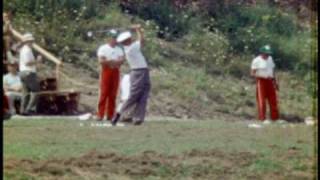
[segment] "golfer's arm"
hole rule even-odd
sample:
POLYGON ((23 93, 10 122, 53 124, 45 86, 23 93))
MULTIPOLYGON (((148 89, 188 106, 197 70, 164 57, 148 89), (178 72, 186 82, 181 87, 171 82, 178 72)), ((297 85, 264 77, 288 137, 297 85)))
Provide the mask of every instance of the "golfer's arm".
POLYGON ((138 37, 139 42, 140 40, 141 46, 142 48, 144 45, 144 34, 142 29, 141 28, 137 28, 136 30, 138 37))

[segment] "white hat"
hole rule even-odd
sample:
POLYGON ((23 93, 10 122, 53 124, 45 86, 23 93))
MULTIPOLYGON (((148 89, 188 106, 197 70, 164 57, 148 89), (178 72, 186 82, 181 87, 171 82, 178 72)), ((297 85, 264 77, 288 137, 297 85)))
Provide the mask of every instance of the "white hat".
POLYGON ((128 31, 122 33, 118 36, 117 41, 119 43, 121 43, 128 39, 132 37, 132 34, 128 31))
POLYGON ((35 40, 32 34, 31 33, 27 33, 23 35, 22 40, 23 42, 30 41, 34 41, 35 40))

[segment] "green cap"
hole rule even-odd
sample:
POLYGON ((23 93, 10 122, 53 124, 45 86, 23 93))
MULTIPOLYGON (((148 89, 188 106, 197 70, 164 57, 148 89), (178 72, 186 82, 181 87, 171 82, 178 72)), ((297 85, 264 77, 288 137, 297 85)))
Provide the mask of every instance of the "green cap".
POLYGON ((112 29, 108 31, 107 34, 109 36, 113 38, 117 38, 118 34, 118 31, 114 29, 112 29))
POLYGON ((266 45, 262 47, 261 47, 259 51, 261 53, 270 54, 268 55, 272 54, 272 51, 270 45, 266 45))

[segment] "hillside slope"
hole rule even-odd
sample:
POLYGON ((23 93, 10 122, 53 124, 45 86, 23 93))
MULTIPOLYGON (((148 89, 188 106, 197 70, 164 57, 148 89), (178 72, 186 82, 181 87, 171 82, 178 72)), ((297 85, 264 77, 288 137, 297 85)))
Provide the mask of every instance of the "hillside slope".
MULTIPOLYGON (((256 114, 255 99, 255 86, 254 81, 249 75, 250 64, 255 55, 257 49, 261 44, 270 43, 274 44, 276 62, 279 66, 280 92, 280 107, 283 118, 293 121, 301 121, 304 117, 312 115, 312 83, 309 76, 311 66, 310 49, 310 29, 305 29, 291 22, 293 14, 287 15, 280 14, 273 18, 272 13, 280 11, 267 7, 250 9, 239 17, 248 20, 243 29, 240 25, 231 24, 238 21, 237 17, 232 14, 226 15, 226 20, 219 17, 212 19, 205 17, 192 16, 192 12, 186 11, 178 12, 174 10, 169 11, 167 6, 157 7, 148 19, 139 14, 129 13, 115 3, 107 4, 98 8, 97 15, 88 18, 84 17, 89 7, 85 6, 79 10, 67 11, 60 9, 52 19, 17 10, 13 22, 14 26, 22 32, 33 32, 40 44, 61 57, 66 64, 63 70, 75 82, 79 82, 86 85, 79 86, 63 77, 62 82, 62 88, 72 88, 82 91, 81 104, 81 109, 94 112, 98 96, 98 89, 91 86, 98 86, 99 71, 96 58, 96 48, 103 43, 106 35, 95 32, 111 28, 125 28, 134 23, 141 23, 146 31, 147 44, 144 51, 151 65, 152 88, 150 102, 148 106, 149 115, 172 116, 180 118, 223 119, 227 120, 254 119, 256 114), (252 24, 266 22, 265 27, 269 27, 279 17, 279 23, 285 22, 294 28, 288 31, 284 24, 275 30, 260 28, 263 24, 251 29, 252 24), (163 25, 163 19, 159 19, 155 16, 157 11, 165 13, 160 17, 169 16, 163 25), (94 32, 94 37, 86 36, 88 32, 94 32), (237 27, 236 32, 229 32, 233 26, 237 27), (251 13, 256 13, 258 18, 253 17, 251 13), (164 8, 163 12, 158 10, 164 8)), ((128 68, 124 66, 122 72, 126 73, 128 68)))

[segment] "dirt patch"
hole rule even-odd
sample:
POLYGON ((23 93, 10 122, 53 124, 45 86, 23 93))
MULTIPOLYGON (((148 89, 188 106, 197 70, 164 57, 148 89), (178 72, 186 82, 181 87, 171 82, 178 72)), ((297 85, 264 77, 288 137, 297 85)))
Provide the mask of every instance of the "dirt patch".
POLYGON ((116 176, 125 177, 135 179, 139 179, 150 176, 159 177, 169 179, 176 177, 188 177, 194 179, 208 179, 229 176, 236 174, 240 169, 253 163, 257 156, 248 152, 230 154, 215 150, 207 151, 200 151, 194 150, 192 151, 178 156, 176 155, 168 156, 152 151, 146 151, 138 155, 130 156, 124 156, 113 153, 101 153, 94 151, 88 153, 82 156, 76 158, 62 159, 52 159, 44 161, 37 161, 25 159, 21 160, 11 159, 5 161, 4 166, 5 171, 9 172, 19 169, 26 173, 35 177, 43 177, 47 179, 58 179, 82 177, 86 177, 90 179, 95 178, 107 179, 116 176))
MULTIPOLYGON (((14 159, 9 159, 4 162, 4 171, 7 173, 13 173, 18 170, 29 176, 38 178, 49 179, 129 179, 143 179, 149 177, 154 177, 160 179, 194 179, 198 180, 209 179, 233 179, 236 177, 241 177, 241 179, 311 179, 313 173, 310 171, 306 172, 298 170, 289 169, 285 171, 287 173, 280 173, 281 170, 277 170, 265 172, 256 172, 244 170, 254 165, 259 156, 248 152, 228 153, 217 150, 203 151, 194 150, 180 155, 166 155, 160 154, 154 151, 145 151, 140 154, 131 156, 126 156, 113 153, 104 153, 93 151, 78 157, 63 159, 54 159, 39 161, 24 159, 20 160, 14 159)), ((294 151, 295 148, 288 148, 294 151)), ((313 160, 307 159, 311 162, 313 160)))

